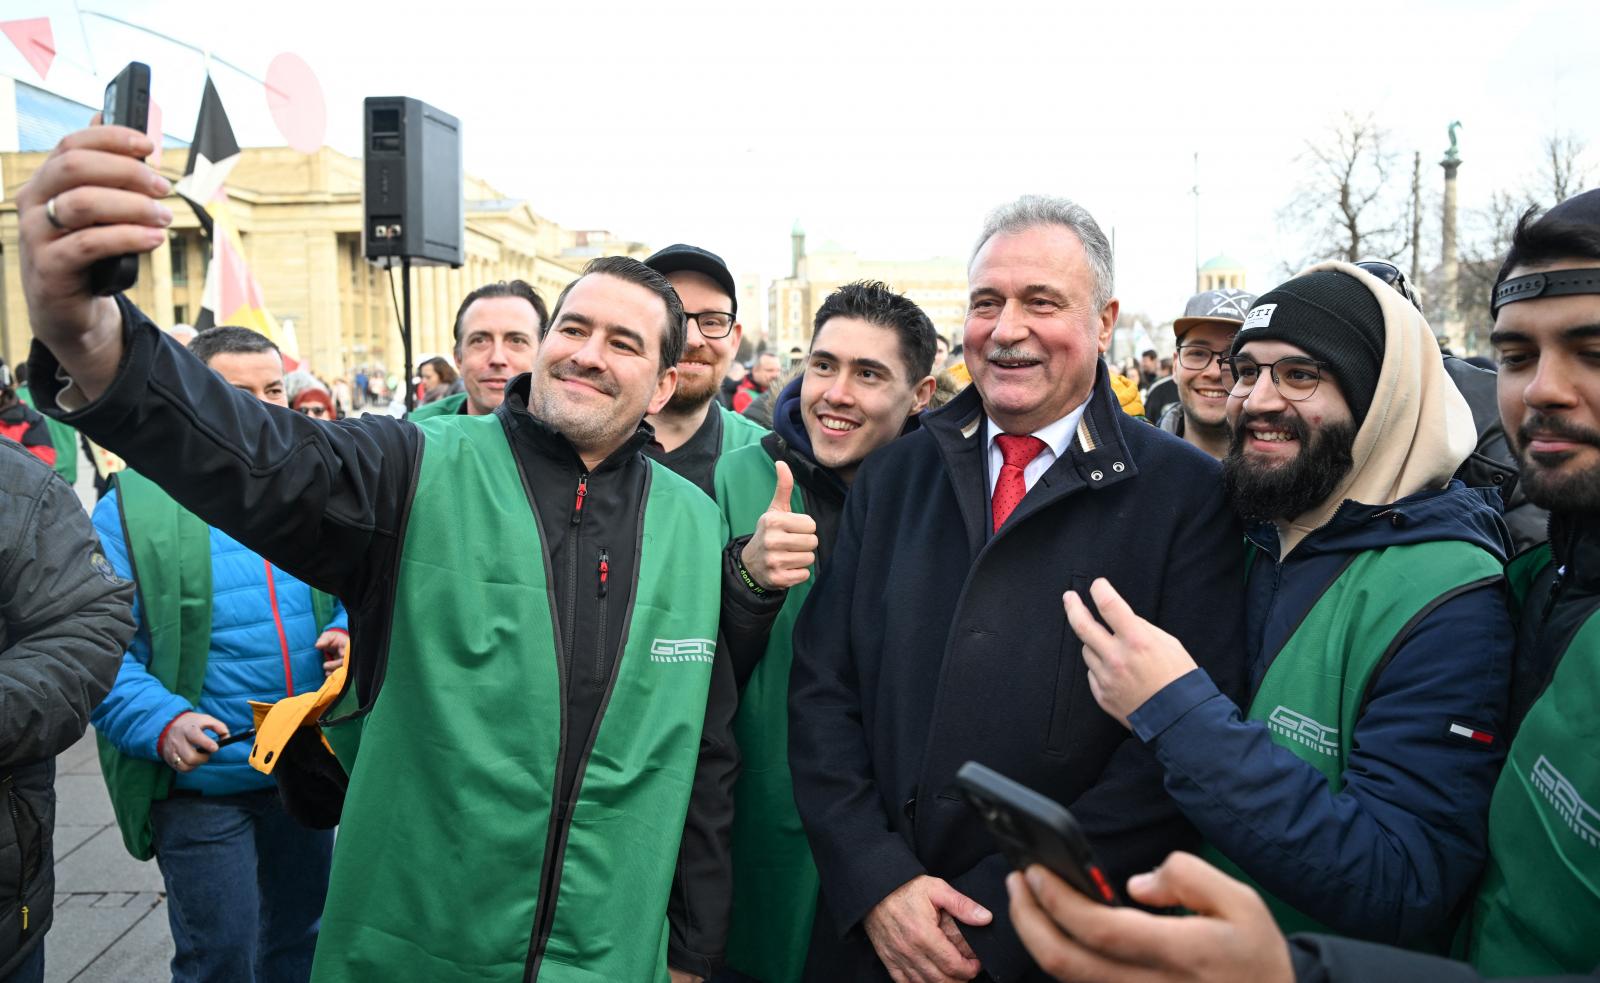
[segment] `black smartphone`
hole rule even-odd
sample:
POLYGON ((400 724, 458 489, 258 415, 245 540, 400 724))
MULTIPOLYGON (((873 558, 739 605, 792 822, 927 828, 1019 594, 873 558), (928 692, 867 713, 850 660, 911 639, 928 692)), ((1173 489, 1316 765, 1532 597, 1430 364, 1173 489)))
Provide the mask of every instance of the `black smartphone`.
POLYGON ((231 733, 229 736, 215 739, 219 749, 228 745, 251 739, 255 736, 256 731, 253 727, 236 732, 231 733))
POLYGON ((982 818, 1010 863, 1019 871, 1036 862, 1055 873, 1081 893, 1094 900, 1111 905, 1120 904, 1118 894, 1102 870, 1078 824, 1068 810, 1051 799, 976 762, 970 760, 960 768, 955 779, 958 789, 982 818))
MULTIPOLYGON (((131 62, 106 86, 102 115, 102 125, 119 125, 143 132, 147 130, 150 99, 150 69, 145 63, 131 62)), ((90 286, 92 293, 98 296, 107 296, 130 289, 138 279, 138 254, 125 254, 95 261, 90 270, 90 286)))

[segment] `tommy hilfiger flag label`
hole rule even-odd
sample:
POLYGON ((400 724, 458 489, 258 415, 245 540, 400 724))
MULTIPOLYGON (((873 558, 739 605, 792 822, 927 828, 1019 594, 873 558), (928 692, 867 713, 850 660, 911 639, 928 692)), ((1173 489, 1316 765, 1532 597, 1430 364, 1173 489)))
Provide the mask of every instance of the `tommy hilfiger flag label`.
POLYGON ((1452 722, 1449 726, 1449 734, 1486 746, 1492 745, 1495 740, 1494 735, 1458 722, 1452 722))

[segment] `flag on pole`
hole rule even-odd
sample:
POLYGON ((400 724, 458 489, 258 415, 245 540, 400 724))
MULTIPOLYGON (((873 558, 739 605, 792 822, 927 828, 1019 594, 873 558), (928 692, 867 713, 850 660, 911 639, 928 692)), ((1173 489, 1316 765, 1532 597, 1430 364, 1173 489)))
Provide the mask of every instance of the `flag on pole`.
POLYGON ((194 325, 199 330, 218 325, 236 325, 256 330, 276 343, 284 355, 286 367, 292 370, 298 363, 298 353, 267 308, 260 286, 248 267, 241 238, 229 202, 225 185, 240 156, 240 149, 215 86, 208 75, 185 173, 175 186, 175 191, 192 206, 211 244, 199 315, 194 325))
POLYGON ((213 200, 224 195, 224 186, 240 155, 240 149, 214 84, 208 74, 206 79, 199 113, 184 174, 175 187, 175 191, 191 204, 207 234, 211 235, 211 208, 213 200))

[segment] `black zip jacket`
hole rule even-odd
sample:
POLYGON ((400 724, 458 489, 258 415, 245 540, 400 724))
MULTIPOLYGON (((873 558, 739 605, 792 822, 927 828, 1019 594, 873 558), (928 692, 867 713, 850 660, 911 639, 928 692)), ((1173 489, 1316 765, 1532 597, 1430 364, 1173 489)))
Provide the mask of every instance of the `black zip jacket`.
MULTIPOLYGON (((339 596, 350 614, 351 633, 362 656, 351 661, 361 706, 369 706, 379 691, 390 638, 400 548, 404 542, 423 437, 416 425, 377 415, 329 423, 266 404, 229 386, 120 296, 126 349, 116 380, 99 401, 67 414, 55 402, 63 383, 54 356, 36 342, 29 358, 40 409, 74 425, 160 483, 185 507, 314 587, 339 596)), ((648 465, 638 451, 653 436, 646 426, 588 476, 570 442, 526 413, 530 377, 514 379, 497 415, 508 432, 525 488, 506 491, 532 498, 550 554, 558 621, 572 664, 565 773, 572 775, 599 706, 625 621, 626 590, 600 590, 600 550, 608 551, 608 584, 630 584, 639 545, 634 539, 648 465)), ((719 652, 709 696, 701 751, 671 899, 670 965, 708 976, 722 958, 731 890, 728 843, 737 757, 730 728, 736 697, 731 665, 719 652)), ((530 562, 528 557, 506 557, 507 563, 530 562)))

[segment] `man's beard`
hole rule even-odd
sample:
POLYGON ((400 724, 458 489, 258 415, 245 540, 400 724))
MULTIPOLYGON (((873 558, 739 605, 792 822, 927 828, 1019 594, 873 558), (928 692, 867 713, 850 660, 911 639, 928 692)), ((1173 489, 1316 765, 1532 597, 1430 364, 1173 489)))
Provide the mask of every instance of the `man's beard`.
POLYGON ((1234 430, 1229 453, 1223 462, 1225 489, 1234 509, 1246 521, 1270 521, 1291 519, 1326 501, 1353 466, 1352 451, 1357 429, 1354 423, 1332 424, 1312 435, 1303 420, 1293 414, 1275 414, 1270 416, 1241 415, 1234 430), (1246 423, 1260 421, 1291 431, 1301 449, 1294 460, 1270 468, 1246 459, 1244 450, 1248 436, 1246 423))
POLYGON ((1535 413, 1524 421, 1517 434, 1517 460, 1521 470, 1520 484, 1528 499, 1538 506, 1552 511, 1569 512, 1600 512, 1600 468, 1592 468, 1568 474, 1559 471, 1562 455, 1553 455, 1548 468, 1527 450, 1533 432, 1585 444, 1600 450, 1600 433, 1571 423, 1559 417, 1535 413))
POLYGON ((690 362, 706 365, 710 370, 705 380, 691 380, 687 375, 681 374, 674 392, 663 411, 670 415, 683 415, 703 409, 720 391, 722 378, 726 373, 719 373, 715 358, 708 347, 685 351, 679 363, 690 362))

